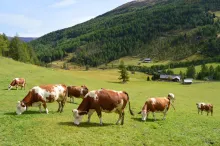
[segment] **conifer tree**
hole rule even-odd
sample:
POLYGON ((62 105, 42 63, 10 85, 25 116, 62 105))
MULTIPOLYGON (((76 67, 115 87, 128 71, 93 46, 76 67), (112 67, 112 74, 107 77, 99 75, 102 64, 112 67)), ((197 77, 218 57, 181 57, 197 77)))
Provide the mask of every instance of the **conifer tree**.
POLYGON ((125 66, 123 61, 121 61, 119 67, 118 67, 120 75, 118 79, 122 81, 123 83, 127 83, 125 82, 129 81, 129 77, 128 72, 125 66))

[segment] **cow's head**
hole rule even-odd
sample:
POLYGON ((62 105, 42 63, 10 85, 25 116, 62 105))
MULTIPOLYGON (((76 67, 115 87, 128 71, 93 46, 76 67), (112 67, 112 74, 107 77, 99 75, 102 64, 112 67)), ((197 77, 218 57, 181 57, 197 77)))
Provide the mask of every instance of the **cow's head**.
POLYGON ((13 87, 9 84, 8 89, 9 90, 13 87))
POLYGON ((25 109, 27 108, 25 104, 22 102, 18 101, 16 108, 18 109, 16 111, 17 115, 23 114, 22 113, 27 110, 25 109))
POLYGON ((84 85, 82 85, 81 88, 81 95, 85 96, 89 91, 87 87, 84 85))
POLYGON ((79 111, 76 109, 74 109, 72 110, 74 119, 74 124, 79 125, 82 119, 84 114, 88 114, 87 113, 86 111, 79 111))
POLYGON ((142 116, 142 120, 145 121, 147 117, 147 113, 146 110, 143 110, 138 113, 139 114, 143 115, 142 116))
POLYGON ((173 93, 169 93, 168 96, 169 99, 174 102, 175 98, 174 99, 174 94, 173 93))

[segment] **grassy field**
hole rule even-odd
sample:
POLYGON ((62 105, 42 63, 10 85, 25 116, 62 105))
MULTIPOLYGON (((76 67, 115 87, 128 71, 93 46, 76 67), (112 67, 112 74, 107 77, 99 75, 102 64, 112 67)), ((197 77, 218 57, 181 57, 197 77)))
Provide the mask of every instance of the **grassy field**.
POLYGON ((138 73, 131 75, 130 82, 126 84, 120 84, 117 79, 119 75, 117 70, 112 70, 70 71, 47 68, 42 68, 37 66, 16 62, 10 59, 0 57, 0 97, 2 103, 0 107, 0 145, 89 145, 87 146, 96 145, 125 145, 129 146, 134 145, 149 145, 153 146, 162 145, 198 146, 205 145, 220 145, 220 101, 219 94, 220 82, 203 82, 190 85, 182 85, 178 83, 164 82, 147 82, 144 74, 138 73), (82 99, 76 99, 77 104, 66 103, 63 113, 56 113, 58 103, 48 103, 49 114, 39 113, 37 107, 30 107, 28 111, 19 116, 15 115, 15 107, 18 100, 22 100, 30 88, 36 85, 45 84, 50 84, 52 83, 63 83, 67 85, 80 85, 85 84, 90 90, 104 88, 119 90, 124 90, 129 93, 132 110, 136 113, 134 117, 130 115, 127 106, 125 113, 125 125, 115 125, 118 115, 113 113, 111 114, 103 113, 103 126, 99 126, 99 119, 95 113, 92 117, 90 124, 86 123, 87 116, 85 116, 80 126, 74 126, 73 123, 72 109, 77 108, 82 99), (176 99, 175 103, 176 111, 171 108, 168 112, 166 121, 161 120, 162 114, 156 113, 157 121, 153 122, 151 113, 148 121, 142 123, 140 115, 137 114, 142 107, 146 99, 153 96, 165 96, 170 92, 174 93, 176 99), (200 101, 214 103, 214 116, 198 115, 195 103, 200 101), (27 85, 26 90, 7 90, 8 85, 14 77, 25 77, 27 81, 27 85))
MULTIPOLYGON (((179 74, 181 72, 179 71, 186 72, 187 68, 174 68, 176 69, 171 69, 173 70, 175 74, 179 74)), ((219 65, 220 65, 220 63, 209 63, 205 65, 208 67, 212 66, 211 65, 215 68, 219 65)), ((196 72, 200 72, 201 70, 201 65, 197 65, 199 66, 195 66, 196 72)))

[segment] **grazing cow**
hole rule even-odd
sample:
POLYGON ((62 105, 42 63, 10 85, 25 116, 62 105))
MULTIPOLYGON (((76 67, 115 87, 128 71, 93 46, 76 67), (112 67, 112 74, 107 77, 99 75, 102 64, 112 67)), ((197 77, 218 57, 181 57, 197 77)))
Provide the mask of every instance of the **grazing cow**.
POLYGON ((141 112, 137 113, 140 114, 142 114, 142 120, 144 121, 148 118, 148 114, 151 112, 152 112, 154 119, 155 120, 156 120, 155 116, 155 112, 163 112, 164 114, 163 120, 165 120, 166 114, 170 106, 170 104, 172 105, 174 109, 175 111, 175 109, 172 103, 173 100, 174 102, 174 94, 170 93, 169 92, 168 97, 153 98, 149 98, 145 103, 143 107, 141 112))
POLYGON ((68 97, 70 97, 70 102, 73 102, 74 104, 74 97, 78 98, 82 98, 87 94, 89 90, 88 89, 85 85, 81 86, 69 86, 67 87, 68 91, 68 97))
POLYGON ((212 116, 213 114, 213 105, 208 103, 203 103, 199 102, 201 103, 196 103, 198 111, 198 115, 201 110, 201 116, 204 110, 205 111, 207 112, 207 117, 210 111, 212 116))
POLYGON ((124 109, 126 106, 127 102, 129 102, 129 110, 131 115, 133 115, 133 113, 130 107, 130 103, 128 94, 124 91, 117 91, 105 89, 99 89, 101 90, 96 90, 88 92, 81 103, 77 109, 74 109, 72 110, 74 118, 74 124, 79 125, 81 121, 84 114, 88 114, 88 122, 90 122, 91 115, 92 115, 95 110, 100 120, 100 125, 102 125, 102 111, 105 112, 109 113, 114 112, 119 114, 119 118, 116 124, 119 124, 120 121, 122 126, 124 122, 124 109))
POLYGON ((25 90, 25 85, 26 83, 24 78, 16 78, 14 79, 13 80, 9 85, 8 88, 9 91, 12 87, 14 87, 15 85, 16 89, 18 89, 18 85, 19 87, 20 85, 22 90, 23 86, 25 90))
POLYGON ((17 109, 16 113, 19 115, 23 113, 29 106, 38 106, 41 113, 41 103, 45 109, 47 114, 48 114, 48 110, 47 107, 46 102, 52 102, 57 101, 59 105, 58 111, 56 112, 62 112, 64 107, 67 96, 67 87, 64 85, 60 84, 57 84, 53 85, 46 85, 36 86, 32 88, 24 98, 22 101, 18 101, 17 105, 17 109))

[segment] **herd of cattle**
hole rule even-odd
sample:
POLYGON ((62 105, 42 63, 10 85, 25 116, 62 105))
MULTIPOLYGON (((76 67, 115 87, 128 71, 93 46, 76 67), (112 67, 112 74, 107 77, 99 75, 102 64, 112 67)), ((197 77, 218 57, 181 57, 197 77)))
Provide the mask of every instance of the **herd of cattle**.
MULTIPOLYGON (((128 102, 130 114, 135 115, 131 109, 128 92, 122 91, 118 91, 106 89, 102 88, 98 90, 89 91, 89 90, 85 85, 81 86, 68 86, 61 84, 55 84, 53 85, 46 85, 36 86, 29 90, 28 94, 24 98, 24 99, 18 102, 16 107, 17 109, 16 113, 19 115, 26 111, 29 106, 38 106, 41 113, 42 109, 41 107, 43 104, 44 110, 45 108, 47 115, 49 111, 46 103, 51 102, 57 101, 59 106, 57 112, 63 112, 63 109, 68 96, 70 97, 70 101, 74 103, 74 97, 79 98, 83 98, 81 103, 77 109, 72 109, 74 120, 74 124, 79 125, 82 119, 83 115, 88 114, 88 122, 90 122, 91 115, 96 112, 100 120, 100 124, 102 125, 102 112, 106 112, 109 113, 114 112, 120 115, 116 124, 120 124, 123 125, 124 121, 124 110, 128 102)), ((175 110, 173 103, 175 99, 173 93, 169 93, 167 97, 150 98, 145 102, 143 107, 139 114, 141 114, 144 121, 148 118, 148 115, 151 111, 156 121, 155 112, 161 112, 164 114, 163 119, 165 119, 168 110, 171 104, 175 110)), ((201 103, 196 103, 198 110, 198 115, 200 112, 206 111, 208 115, 211 111, 211 116, 213 113, 213 105, 208 103, 203 103, 199 102, 201 103)), ((11 83, 8 88, 9 91, 12 87, 16 87, 17 90, 19 85, 20 87, 25 89, 26 82, 24 78, 15 78, 11 83)))

